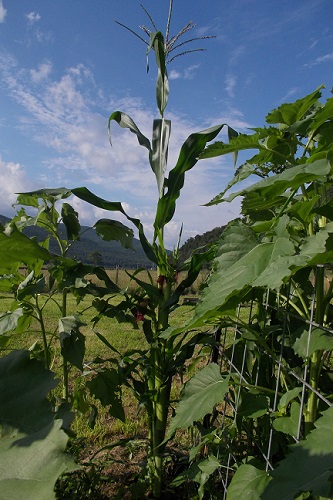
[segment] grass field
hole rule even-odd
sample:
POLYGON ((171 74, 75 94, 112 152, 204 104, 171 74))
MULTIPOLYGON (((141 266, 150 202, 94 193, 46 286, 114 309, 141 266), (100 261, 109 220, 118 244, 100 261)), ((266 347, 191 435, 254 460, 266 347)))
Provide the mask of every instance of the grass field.
MULTIPOLYGON (((85 394, 86 402, 94 405, 99 410, 93 429, 88 425, 90 413, 89 405, 86 413, 75 410, 75 417, 71 428, 76 435, 76 439, 72 440, 72 447, 80 461, 87 462, 93 453, 107 443, 134 436, 146 438, 146 416, 143 408, 138 414, 136 401, 128 390, 124 390, 122 398, 126 416, 125 423, 110 416, 108 409, 103 407, 99 401, 85 394)), ((85 337, 85 372, 89 373, 89 362, 97 357, 104 358, 109 358, 115 354, 96 336, 96 331, 100 332, 117 351, 123 353, 129 349, 142 349, 149 348, 140 323, 136 329, 129 323, 118 323, 114 318, 103 318, 94 326, 91 320, 96 315, 96 311, 92 304, 92 297, 86 297, 77 305, 75 298, 70 293, 67 297, 67 315, 79 314, 86 325, 80 328, 85 337)), ((42 294, 38 297, 39 307, 43 310, 44 322, 51 353, 51 368, 61 380, 62 374, 62 361, 58 331, 59 321, 61 315, 58 303, 61 303, 61 295, 54 295, 52 300, 47 300, 47 296, 42 294)), ((22 333, 13 333, 7 344, 0 349, 0 356, 4 356, 11 351, 17 349, 34 349, 35 353, 42 352, 42 339, 39 322, 34 318, 29 327, 22 333)), ((136 287, 134 283, 126 272, 121 270, 110 270, 109 275, 121 288, 136 287)), ((191 316, 192 305, 182 305, 171 314, 172 324, 181 325, 191 316)), ((77 368, 70 367, 70 388, 72 392, 75 386, 84 388, 85 378, 77 368)), ((120 452, 127 465, 135 468, 137 453, 142 454, 140 447, 134 452, 130 445, 120 452), (128 453, 133 457, 130 461, 128 453)), ((3 295, 0 300, 0 314, 10 310, 13 300, 10 295, 3 295)), ((99 456, 103 465, 103 474, 109 474, 108 467, 111 455, 103 453, 99 456)), ((175 381, 172 398, 178 399, 181 382, 180 378, 175 381)), ((55 392, 56 396, 62 397, 62 388, 60 383, 55 392)), ((116 468, 119 474, 123 474, 125 465, 118 464, 116 468)), ((140 280, 148 279, 147 272, 139 272, 140 280)), ((121 296, 114 296, 111 302, 116 303, 121 300, 121 296)), ((196 291, 204 279, 201 276, 197 281, 196 291)), ((108 489, 108 498, 116 498, 113 493, 108 489)), ((153 279, 157 279, 156 272, 152 272, 153 279)), ((112 474, 116 473, 112 464, 112 474)))

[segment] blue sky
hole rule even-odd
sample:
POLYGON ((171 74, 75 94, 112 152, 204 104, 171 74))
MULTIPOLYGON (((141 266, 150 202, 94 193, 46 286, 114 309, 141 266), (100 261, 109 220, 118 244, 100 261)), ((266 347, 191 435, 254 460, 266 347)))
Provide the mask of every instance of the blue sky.
MULTIPOLYGON (((108 143, 107 128, 108 117, 113 111, 120 110, 130 115, 145 135, 151 137, 151 121, 158 116, 155 101, 155 58, 150 58, 150 73, 146 73, 146 49, 143 43, 113 21, 118 20, 144 35, 139 25, 152 27, 140 3, 149 11, 159 29, 164 33, 170 0, 0 0, 0 214, 14 215, 11 204, 15 202, 15 193, 47 187, 70 187, 86 186, 98 195, 112 201, 122 201, 130 215, 141 219, 150 238, 157 193, 155 181, 148 163, 145 149, 139 146, 134 136, 127 131, 112 127, 113 147, 108 143)), ((174 166, 182 143, 190 133, 221 123, 226 123, 243 133, 250 127, 263 125, 265 115, 283 102, 295 100, 311 92, 321 84, 325 84, 324 99, 328 96, 333 84, 333 4, 332 0, 174 0, 171 34, 175 34, 190 20, 197 24, 188 37, 213 35, 217 38, 194 43, 191 48, 203 47, 207 50, 175 59, 169 66, 170 94, 166 117, 172 120, 169 167, 174 166)), ((183 240, 225 223, 238 215, 239 201, 212 207, 201 206, 223 190, 233 173, 232 157, 200 161, 187 175, 185 185, 174 220, 167 226, 166 237, 169 248, 175 244, 181 224, 184 223, 183 240)), ((92 224, 105 214, 74 198, 73 204, 79 212, 82 224, 92 224)))

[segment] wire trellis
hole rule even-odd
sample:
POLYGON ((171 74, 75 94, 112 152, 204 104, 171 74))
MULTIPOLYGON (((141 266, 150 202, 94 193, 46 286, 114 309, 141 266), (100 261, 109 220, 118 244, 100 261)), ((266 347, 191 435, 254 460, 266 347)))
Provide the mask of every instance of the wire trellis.
MULTIPOLYGON (((228 487, 237 467, 246 460, 246 453, 253 454, 263 465, 267 471, 273 470, 282 457, 278 454, 276 444, 279 431, 274 428, 273 422, 279 411, 279 400, 289 389, 288 385, 294 389, 299 410, 297 428, 293 434, 287 436, 287 445, 297 442, 304 438, 304 414, 310 393, 315 393, 323 409, 332 405, 319 388, 312 387, 309 381, 309 352, 311 336, 314 328, 333 335, 333 330, 315 322, 317 274, 315 273, 313 285, 313 293, 309 309, 309 317, 305 318, 296 314, 290 303, 294 299, 293 290, 290 284, 285 288, 283 302, 277 292, 266 290, 264 299, 260 303, 261 309, 261 321, 269 335, 266 343, 254 342, 254 335, 247 334, 242 315, 245 308, 248 314, 247 324, 250 332, 258 315, 258 302, 254 300, 247 304, 238 307, 237 319, 233 327, 220 325, 219 361, 222 373, 230 377, 231 387, 215 425, 219 427, 221 434, 227 437, 223 444, 224 448, 223 465, 218 471, 224 498, 226 498, 228 487), (257 386, 259 392, 266 388, 260 387, 264 376, 273 383, 267 390, 269 405, 266 412, 258 413, 258 417, 246 418, 243 408, 244 393, 252 391, 253 395, 257 386), (294 365, 286 362, 286 353, 290 352, 290 323, 295 321, 307 331, 306 348, 306 355, 304 359, 296 358, 294 365), (260 437, 260 421, 265 425, 265 440, 260 437), (241 445, 245 442, 249 443, 246 451, 241 445), (274 325, 276 317, 280 318, 278 326, 274 325), (227 429, 238 430, 228 434, 227 429), (270 340, 271 348, 266 347, 270 340)), ((285 407, 286 417, 290 409, 290 400, 285 407)), ((257 332, 259 339, 262 332, 257 332)))

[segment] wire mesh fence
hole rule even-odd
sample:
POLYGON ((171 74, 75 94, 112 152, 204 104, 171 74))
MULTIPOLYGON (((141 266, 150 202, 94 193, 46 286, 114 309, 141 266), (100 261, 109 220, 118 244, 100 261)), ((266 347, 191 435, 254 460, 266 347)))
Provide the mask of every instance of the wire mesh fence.
MULTIPOLYGON (((324 349, 328 339, 333 338, 333 331, 329 326, 329 321, 318 323, 316 313, 321 306, 318 302, 317 285, 318 276, 316 271, 312 278, 312 291, 306 302, 300 297, 299 289, 291 282, 279 292, 268 290, 260 295, 255 293, 252 299, 239 306, 234 324, 221 324, 214 335, 219 340, 218 357, 212 353, 213 361, 219 362, 222 374, 230 378, 230 388, 223 404, 215 413, 215 424, 219 431, 221 446, 219 450, 219 458, 223 465, 219 470, 223 498, 226 498, 228 487, 236 469, 243 463, 251 461, 267 471, 272 471, 288 452, 288 446, 304 439, 313 427, 314 422, 321 412, 331 406, 330 396, 332 389, 331 351, 324 349), (297 303, 303 300, 303 310, 297 303)), ((331 270, 324 270, 331 276, 331 270)))

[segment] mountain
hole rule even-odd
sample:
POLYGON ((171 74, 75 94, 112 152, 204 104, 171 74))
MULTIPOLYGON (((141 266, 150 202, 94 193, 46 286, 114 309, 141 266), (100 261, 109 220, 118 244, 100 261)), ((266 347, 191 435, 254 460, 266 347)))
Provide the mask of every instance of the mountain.
POLYGON ((180 247, 179 252, 179 257, 181 262, 185 261, 190 257, 193 252, 202 247, 209 245, 213 243, 219 238, 226 226, 220 226, 222 227, 217 227, 200 235, 196 235, 195 237, 190 238, 180 247))
MULTIPOLYGON (((152 262, 147 258, 138 239, 133 238, 133 249, 124 249, 118 241, 105 241, 96 233, 95 229, 84 226, 80 226, 83 233, 79 241, 74 241, 67 255, 86 263, 98 265, 102 265, 107 268, 114 268, 118 266, 121 268, 132 269, 141 267, 150 268, 153 266, 152 262)), ((47 233, 43 228, 36 226, 31 226, 24 229, 23 233, 30 237, 35 237, 37 241, 41 241, 45 238, 47 233)), ((59 253, 57 243, 55 239, 51 239, 50 244, 50 251, 53 253, 59 253)), ((0 224, 4 225, 11 220, 0 214, 0 224)), ((60 233, 65 236, 65 227, 60 225, 60 233)))
MULTIPOLYGON (((73 258, 76 258, 84 263, 90 264, 101 265, 107 268, 113 268, 117 267, 128 269, 135 269, 140 267, 149 268, 153 267, 153 263, 147 258, 138 239, 133 238, 133 249, 124 249, 118 241, 105 241, 96 233, 95 229, 85 226, 81 226, 82 234, 80 241, 74 241, 67 255, 73 258)), ((188 239, 179 249, 180 261, 183 262, 190 257, 193 252, 199 248, 214 243, 224 231, 225 225, 188 239)), ((30 237, 35 237, 39 242, 46 238, 46 232, 43 228, 36 226, 31 226, 24 229, 23 233, 30 237)), ((59 253, 56 241, 53 238, 50 242, 50 251, 53 253, 59 253)), ((4 225, 11 220, 0 214, 0 224, 4 225)), ((65 228, 62 224, 59 230, 65 239, 65 228)))

